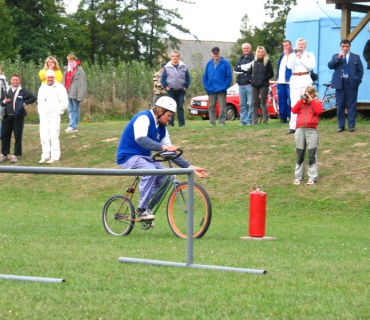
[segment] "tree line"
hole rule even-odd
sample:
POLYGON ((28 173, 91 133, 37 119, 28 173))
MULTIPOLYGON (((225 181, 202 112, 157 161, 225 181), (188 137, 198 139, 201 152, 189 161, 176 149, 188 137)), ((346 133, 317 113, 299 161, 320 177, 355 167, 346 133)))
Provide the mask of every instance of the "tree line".
POLYGON ((95 62, 96 57, 109 56, 118 61, 134 61, 144 62, 150 66, 154 65, 159 57, 166 53, 166 48, 161 39, 166 36, 175 46, 179 40, 171 35, 169 26, 189 35, 190 31, 177 22, 182 19, 178 11, 165 8, 159 0, 81 0, 75 13, 67 14, 65 8, 63 0, 0 0, 0 13, 1 17, 0 26, 2 33, 0 41, 1 58, 12 58, 18 53, 25 62, 32 60, 36 61, 41 57, 46 57, 51 54, 61 59, 69 52, 74 52, 80 59, 95 62))

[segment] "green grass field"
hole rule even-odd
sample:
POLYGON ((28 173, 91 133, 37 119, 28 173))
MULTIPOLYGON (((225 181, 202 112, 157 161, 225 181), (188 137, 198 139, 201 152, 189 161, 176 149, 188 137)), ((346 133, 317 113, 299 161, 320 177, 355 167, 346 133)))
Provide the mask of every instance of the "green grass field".
MULTIPOLYGON (((192 164, 207 167, 210 175, 207 179, 196 179, 209 192, 213 207, 213 219, 207 235, 194 241, 194 263, 268 270, 266 275, 118 263, 118 257, 127 257, 180 262, 186 262, 186 241, 175 237, 168 226, 164 205, 158 212, 155 228, 145 231, 136 227, 128 237, 113 237, 106 233, 100 220, 104 203, 111 195, 122 193, 133 178, 125 177, 29 175, 0 174, 0 274, 66 278, 65 284, 51 284, 0 280, 0 319, 370 319, 370 261, 369 204, 370 192, 370 122, 360 120, 354 133, 336 134, 336 120, 323 120, 319 126, 320 143, 318 158, 320 179, 314 186, 293 186, 296 156, 293 136, 286 136, 287 127, 272 120, 269 125, 239 127, 239 121, 228 122, 226 127, 209 127, 208 121, 188 121, 186 127, 169 128, 172 142, 184 148, 184 155, 192 164), (267 194, 266 236, 278 237, 275 242, 240 241, 241 236, 248 236, 249 188, 259 185, 267 194)), ((61 133, 62 158, 52 167, 115 168, 116 147, 125 122, 82 123, 77 134, 61 133)), ((38 166, 41 153, 37 124, 25 127, 23 157, 18 161, 18 166, 38 166)))

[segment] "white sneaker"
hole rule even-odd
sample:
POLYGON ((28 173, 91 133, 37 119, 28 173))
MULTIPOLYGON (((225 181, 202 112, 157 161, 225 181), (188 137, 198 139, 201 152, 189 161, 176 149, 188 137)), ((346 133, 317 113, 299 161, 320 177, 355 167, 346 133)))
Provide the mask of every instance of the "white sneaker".
POLYGON ((73 130, 69 131, 73 133, 74 132, 78 132, 78 131, 77 127, 76 129, 70 128, 73 130))
POLYGON ((46 161, 47 164, 51 164, 55 162, 57 160, 52 159, 48 159, 50 160, 46 161))
POLYGON ((2 162, 8 160, 8 157, 7 156, 1 155, 0 158, 0 162, 2 162))
POLYGON ((66 133, 70 133, 73 132, 73 128, 69 127, 66 129, 65 130, 66 133))
POLYGON ((46 159, 42 158, 39 162, 39 164, 43 164, 50 160, 49 158, 46 159))
POLYGON ((18 159, 17 160, 17 156, 13 155, 12 154, 10 161, 12 163, 16 163, 18 159))

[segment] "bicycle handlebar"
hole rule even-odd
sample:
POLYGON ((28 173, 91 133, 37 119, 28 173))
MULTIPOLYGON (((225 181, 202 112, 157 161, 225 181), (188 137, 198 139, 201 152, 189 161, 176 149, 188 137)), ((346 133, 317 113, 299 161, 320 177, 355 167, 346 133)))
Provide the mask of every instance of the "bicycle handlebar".
POLYGON ((183 154, 183 150, 179 148, 174 152, 170 152, 166 150, 159 152, 155 153, 152 158, 153 158, 154 161, 162 162, 167 161, 171 161, 179 157, 183 154))

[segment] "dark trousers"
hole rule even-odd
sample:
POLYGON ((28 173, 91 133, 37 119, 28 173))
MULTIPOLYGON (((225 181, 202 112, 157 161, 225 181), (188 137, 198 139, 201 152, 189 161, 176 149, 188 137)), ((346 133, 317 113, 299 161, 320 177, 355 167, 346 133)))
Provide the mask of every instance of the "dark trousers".
MULTIPOLYGON (((186 125, 185 124, 184 113, 183 106, 185 94, 186 91, 182 90, 176 90, 170 89, 167 94, 167 96, 168 96, 175 100, 177 105, 177 117, 179 125, 180 126, 186 125)), ((169 125, 173 126, 174 124, 174 115, 173 115, 171 120, 169 123, 169 125)))
POLYGON ((2 119, 1 138, 2 145, 1 149, 1 153, 6 156, 6 155, 10 154, 11 137, 13 132, 14 132, 15 141, 15 145, 13 155, 18 156, 22 156, 22 138, 24 126, 24 118, 15 118, 14 115, 11 116, 7 115, 2 119))
POLYGON ((356 117, 357 109, 356 111, 357 102, 358 88, 354 89, 350 89, 349 80, 343 77, 343 82, 342 89, 336 89, 337 109, 338 127, 345 129, 345 108, 347 108, 348 116, 348 128, 354 128, 355 126, 356 117))
POLYGON ((279 107, 280 119, 285 120, 289 117, 290 119, 291 108, 290 93, 290 89, 289 84, 277 84, 278 95, 279 99, 279 107))

